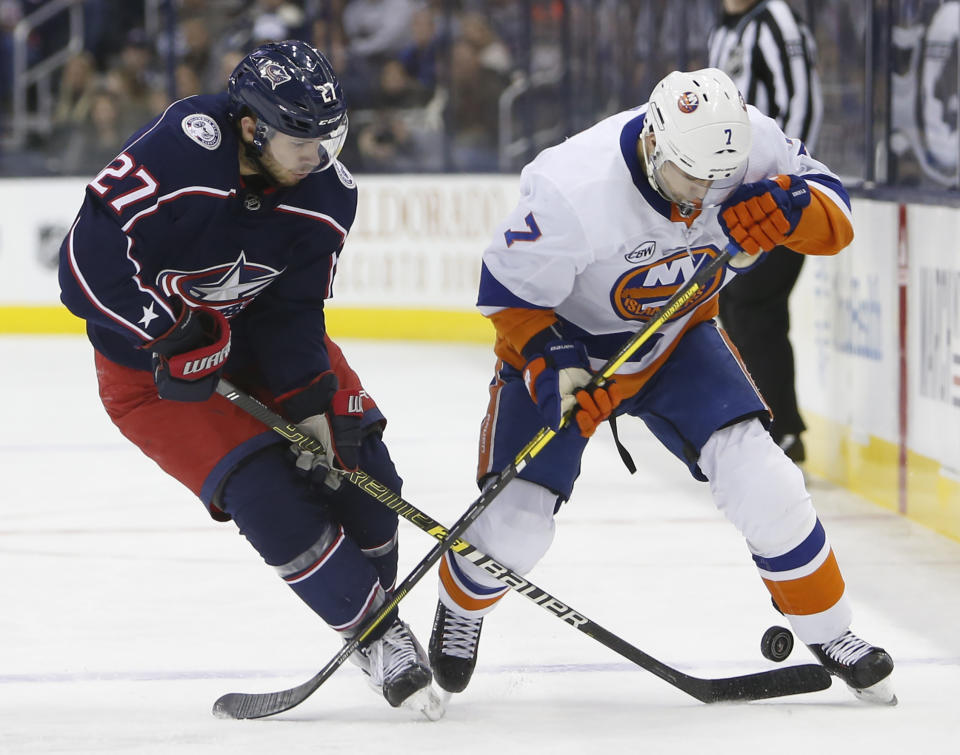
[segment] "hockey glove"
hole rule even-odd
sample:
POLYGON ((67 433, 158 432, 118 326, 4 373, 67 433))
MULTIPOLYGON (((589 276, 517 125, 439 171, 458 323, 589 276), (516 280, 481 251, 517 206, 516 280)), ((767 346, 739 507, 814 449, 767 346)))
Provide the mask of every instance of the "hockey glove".
POLYGON ((718 219, 726 235, 746 253, 738 255, 729 264, 741 272, 752 267, 760 261, 765 253, 784 243, 797 227, 803 210, 810 202, 810 190, 806 180, 792 175, 780 175, 773 178, 742 185, 721 205, 718 219))
POLYGON ((341 471, 354 471, 358 470, 360 446, 368 431, 363 421, 365 410, 372 406, 372 401, 363 389, 339 389, 336 375, 329 371, 322 374, 304 389, 280 399, 288 415, 301 430, 320 441, 324 452, 308 452, 293 444, 290 451, 296 456, 296 467, 307 476, 333 490, 339 488, 341 471))
POLYGON ((555 430, 559 429, 562 416, 574 406, 580 407, 574 416, 581 435, 588 438, 593 434, 599 424, 607 419, 620 402, 621 398, 619 388, 613 381, 602 387, 585 388, 592 378, 586 349, 581 343, 564 340, 552 340, 543 345, 542 352, 531 356, 523 370, 523 379, 528 392, 549 427, 555 430))
POLYGON ((153 376, 160 398, 174 401, 197 402, 208 400, 215 391, 218 380, 229 355, 231 344, 230 326, 225 316, 217 310, 203 307, 192 309, 179 299, 174 299, 173 306, 177 319, 174 324, 165 334, 140 347, 153 352, 152 361, 153 376))

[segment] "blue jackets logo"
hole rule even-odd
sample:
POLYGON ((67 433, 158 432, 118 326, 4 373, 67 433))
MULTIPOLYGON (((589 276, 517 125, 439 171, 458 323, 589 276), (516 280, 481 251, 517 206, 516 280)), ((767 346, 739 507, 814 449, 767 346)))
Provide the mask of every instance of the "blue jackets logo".
POLYGON ((194 306, 201 305, 219 309, 228 319, 243 309, 282 272, 264 265, 248 262, 243 251, 233 264, 216 266, 196 271, 164 270, 157 275, 157 283, 168 296, 176 294, 194 306))

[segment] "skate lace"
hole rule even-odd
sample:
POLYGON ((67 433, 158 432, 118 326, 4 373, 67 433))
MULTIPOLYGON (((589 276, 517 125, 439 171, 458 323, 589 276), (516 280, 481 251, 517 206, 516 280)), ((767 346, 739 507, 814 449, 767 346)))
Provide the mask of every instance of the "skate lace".
POLYGON ((383 678, 385 682, 390 682, 400 675, 411 666, 419 662, 417 650, 413 640, 403 624, 399 623, 386 632, 381 640, 383 644, 383 678))
POLYGON ((481 618, 470 618, 448 611, 445 616, 444 621, 442 644, 442 648, 445 655, 463 658, 468 660, 473 658, 482 622, 481 618))
POLYGON ((851 666, 871 652, 874 648, 848 630, 843 634, 826 644, 822 645, 823 652, 837 662, 846 666, 851 666))

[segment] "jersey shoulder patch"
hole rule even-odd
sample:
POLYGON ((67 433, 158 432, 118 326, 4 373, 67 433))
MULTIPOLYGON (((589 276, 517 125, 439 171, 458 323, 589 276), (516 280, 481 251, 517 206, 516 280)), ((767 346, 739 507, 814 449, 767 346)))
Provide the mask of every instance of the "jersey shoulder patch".
POLYGON ((356 182, 349 170, 340 162, 338 160, 334 160, 333 166, 339 179, 344 186, 349 189, 352 189, 356 187, 356 182))
POLYGON ((181 122, 182 129, 187 136, 205 149, 213 151, 219 147, 222 141, 220 128, 216 121, 210 116, 202 113, 194 113, 184 117, 181 122))

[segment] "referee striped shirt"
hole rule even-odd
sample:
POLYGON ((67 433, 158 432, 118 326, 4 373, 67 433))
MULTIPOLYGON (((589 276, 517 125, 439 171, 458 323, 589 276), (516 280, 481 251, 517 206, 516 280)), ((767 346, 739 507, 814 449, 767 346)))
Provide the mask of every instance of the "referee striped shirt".
POLYGON ((816 49, 812 34, 784 0, 762 0, 746 12, 735 14, 723 12, 720 24, 709 36, 709 65, 724 70, 735 82, 747 101, 774 119, 788 137, 799 137, 811 152, 815 145, 822 117, 822 98, 819 79, 815 70, 816 49))

